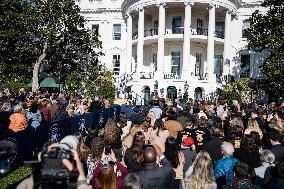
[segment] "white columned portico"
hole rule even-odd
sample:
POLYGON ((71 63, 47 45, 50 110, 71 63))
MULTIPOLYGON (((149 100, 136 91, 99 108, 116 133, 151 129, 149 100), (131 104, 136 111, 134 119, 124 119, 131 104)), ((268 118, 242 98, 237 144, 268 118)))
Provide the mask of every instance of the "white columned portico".
POLYGON ((159 9, 159 18, 158 35, 158 44, 157 61, 157 70, 155 74, 155 78, 158 79, 160 79, 164 77, 163 75, 164 69, 164 43, 165 25, 165 8, 166 4, 164 3, 160 3, 159 5, 158 3, 159 9))
POLYGON ((143 65, 143 61, 144 55, 143 57, 144 37, 144 8, 142 7, 137 11, 139 12, 138 25, 138 36, 137 53, 137 69, 136 71, 139 75, 139 77, 141 72, 142 72, 143 65))
POLYGON ((209 16, 208 33, 208 38, 207 55, 207 71, 208 75, 210 78, 214 76, 214 45, 215 27, 215 4, 209 4, 209 16))
POLYGON ((230 64, 230 36, 231 20, 231 12, 228 10, 227 9, 225 16, 225 32, 224 47, 223 64, 223 75, 227 75, 229 74, 230 64))
POLYGON ((125 73, 130 73, 132 69, 131 70, 132 66, 132 18, 131 14, 128 14, 127 17, 127 48, 126 46, 127 50, 127 60, 125 66, 125 73))
POLYGON ((183 51, 183 61, 182 74, 182 78, 187 78, 191 75, 190 72, 194 72, 194 70, 190 70, 190 63, 191 65, 190 58, 190 44, 191 26, 191 10, 193 3, 193 2, 186 1, 184 2, 185 6, 185 10, 184 27, 184 34, 183 51))

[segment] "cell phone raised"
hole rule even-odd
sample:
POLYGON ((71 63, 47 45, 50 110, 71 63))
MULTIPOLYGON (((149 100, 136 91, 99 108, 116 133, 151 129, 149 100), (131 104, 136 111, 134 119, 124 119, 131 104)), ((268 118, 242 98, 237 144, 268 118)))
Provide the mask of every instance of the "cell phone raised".
POLYGON ((105 155, 109 155, 111 152, 111 146, 106 144, 105 147, 105 155))

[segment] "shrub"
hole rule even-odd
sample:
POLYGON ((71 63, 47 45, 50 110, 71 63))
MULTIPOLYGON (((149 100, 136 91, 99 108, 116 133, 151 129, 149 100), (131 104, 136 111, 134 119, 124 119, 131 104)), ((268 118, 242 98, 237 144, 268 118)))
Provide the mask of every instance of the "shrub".
POLYGON ((0 189, 4 189, 14 184, 15 184, 24 179, 32 174, 32 168, 28 167, 21 167, 17 169, 16 170, 9 173, 4 177, 0 179, 0 189))

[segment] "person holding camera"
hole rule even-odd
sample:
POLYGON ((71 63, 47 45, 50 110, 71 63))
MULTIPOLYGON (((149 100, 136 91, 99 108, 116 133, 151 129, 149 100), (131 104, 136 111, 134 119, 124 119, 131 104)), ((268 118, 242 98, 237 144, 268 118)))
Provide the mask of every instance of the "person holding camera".
POLYGON ((104 153, 102 155, 102 159, 101 157, 102 162, 98 163, 98 164, 94 171, 93 176, 93 184, 92 182, 93 189, 121 189, 123 184, 123 181, 128 172, 128 171, 116 158, 115 154, 111 149, 110 151, 105 149, 104 153))
POLYGON ((18 185, 16 189, 38 189, 36 188, 45 189, 58 189, 56 188, 65 189, 69 188, 82 189, 89 189, 93 188, 89 185, 87 185, 87 181, 77 150, 79 143, 78 139, 73 136, 66 136, 59 143, 55 143, 50 145, 40 153, 40 161, 37 163, 32 162, 33 168, 33 175, 30 177, 24 180, 18 185))

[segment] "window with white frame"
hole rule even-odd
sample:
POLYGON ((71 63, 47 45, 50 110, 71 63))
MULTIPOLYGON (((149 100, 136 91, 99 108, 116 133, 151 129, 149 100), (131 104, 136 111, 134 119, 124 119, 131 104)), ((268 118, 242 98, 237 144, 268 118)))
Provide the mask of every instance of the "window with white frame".
POLYGON ((113 71, 114 75, 119 75, 120 71, 120 55, 113 55, 113 71))
POLYGON ((248 30, 250 27, 250 22, 247 18, 247 20, 243 20, 242 31, 242 38, 247 38, 248 36, 248 30))
POLYGON ((203 27, 203 20, 201 19, 197 19, 197 35, 205 35, 203 27))
POLYGON ((195 70, 195 74, 196 76, 200 76, 201 74, 201 62, 202 54, 200 53, 196 53, 196 59, 195 70))
POLYGON ((172 33, 177 34, 181 34, 183 31, 182 24, 182 20, 181 16, 175 16, 177 17, 173 17, 172 20, 172 33))
POLYGON ((215 37, 220 38, 222 38, 223 40, 224 36, 224 31, 225 23, 223 22, 216 22, 215 27, 215 37))
POLYGON ((223 71, 223 55, 215 55, 214 60, 214 75, 215 73, 217 77, 220 77, 222 75, 223 71))
POLYGON ((121 24, 114 24, 113 27, 113 39, 116 40, 121 40, 121 24))
POLYGON ((171 52, 171 73, 176 74, 174 75, 179 75, 180 73, 180 57, 181 59, 180 54, 180 52, 178 51, 174 52, 171 52))

